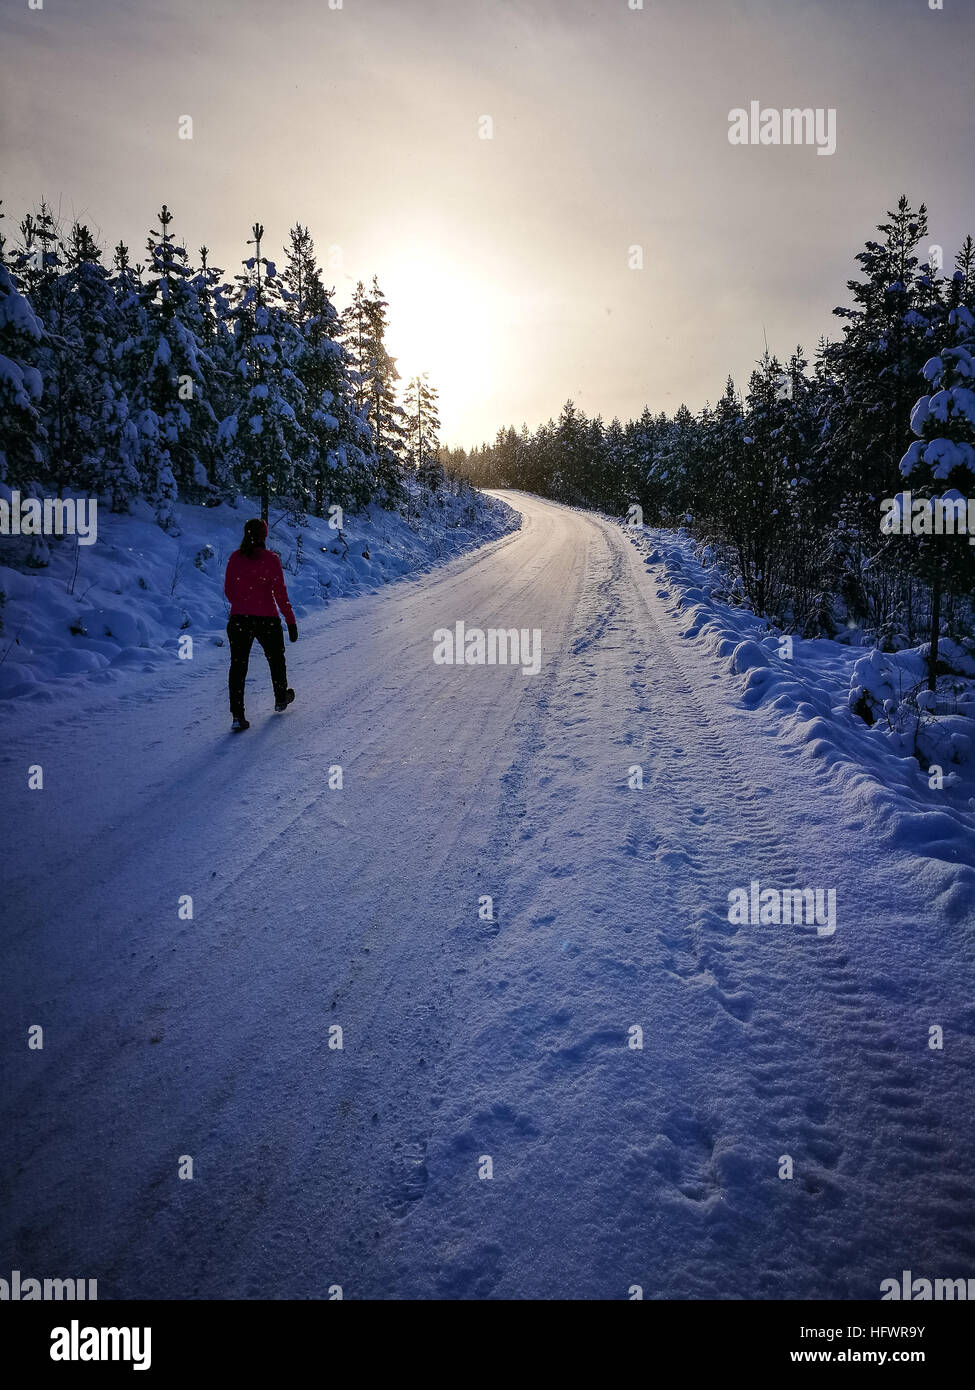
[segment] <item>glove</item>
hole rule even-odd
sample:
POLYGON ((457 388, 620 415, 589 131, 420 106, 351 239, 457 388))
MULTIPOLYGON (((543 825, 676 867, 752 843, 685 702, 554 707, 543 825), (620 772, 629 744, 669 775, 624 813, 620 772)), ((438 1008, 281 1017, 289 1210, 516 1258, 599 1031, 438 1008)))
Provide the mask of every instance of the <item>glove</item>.
POLYGON ((288 632, 290 641, 293 643, 298 640, 298 631, 296 623, 288 624, 288 632))

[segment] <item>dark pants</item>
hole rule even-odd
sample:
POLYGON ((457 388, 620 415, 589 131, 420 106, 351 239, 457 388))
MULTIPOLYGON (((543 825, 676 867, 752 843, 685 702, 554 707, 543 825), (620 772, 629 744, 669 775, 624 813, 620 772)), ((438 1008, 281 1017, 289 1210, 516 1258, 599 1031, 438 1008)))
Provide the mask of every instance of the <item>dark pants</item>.
POLYGON ((230 617, 227 628, 230 647, 229 696, 232 717, 244 716, 244 692, 251 648, 255 638, 262 648, 269 665, 276 702, 284 702, 287 689, 287 674, 283 631, 280 619, 273 617, 235 615, 230 617))

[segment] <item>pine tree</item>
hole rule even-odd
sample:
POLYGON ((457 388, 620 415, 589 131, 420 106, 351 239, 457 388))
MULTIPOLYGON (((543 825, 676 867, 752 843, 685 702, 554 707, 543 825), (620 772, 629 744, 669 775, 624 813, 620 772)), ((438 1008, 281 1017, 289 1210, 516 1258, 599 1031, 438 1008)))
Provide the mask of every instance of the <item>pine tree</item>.
POLYGON ((371 436, 374 495, 386 505, 392 505, 404 498, 403 477, 406 447, 403 411, 396 401, 395 383, 400 379, 395 362, 388 352, 385 342, 388 325, 388 305, 374 276, 370 294, 360 281, 344 319, 345 339, 351 355, 354 374, 352 378, 358 404, 367 409, 371 436))
POLYGON ((874 581, 884 584, 883 567, 874 563, 880 544, 875 519, 880 499, 889 493, 907 433, 917 374, 931 351, 931 324, 941 316, 940 285, 920 264, 914 248, 928 236, 927 212, 923 203, 915 213, 904 195, 879 228, 883 241, 868 241, 857 257, 865 278, 847 281, 855 306, 833 310, 845 323, 842 341, 827 346, 824 366, 834 384, 829 412, 831 452, 844 488, 840 513, 848 551, 849 581, 846 592, 850 604, 879 623, 885 620, 877 606, 884 600, 874 581))
POLYGON ((951 310, 963 306, 975 313, 975 242, 969 234, 956 256, 955 267, 946 298, 946 310, 951 310))
POLYGON ((302 466, 301 453, 307 442, 298 417, 304 406, 305 390, 294 368, 302 349, 301 336, 281 304, 276 266, 262 255, 263 226, 256 222, 252 229, 255 254, 244 260, 231 317, 233 328, 233 369, 240 393, 234 409, 220 424, 219 438, 230 459, 240 486, 254 490, 260 495, 262 518, 268 520, 270 496, 286 496, 296 508, 302 507, 307 491, 307 470, 302 466))
POLYGON ((583 491, 588 493, 596 507, 605 507, 607 492, 607 476, 605 427, 601 416, 596 416, 588 421, 585 433, 584 465, 586 478, 591 481, 583 484, 583 491))
POLYGON ((744 587, 757 613, 780 617, 784 558, 790 522, 790 481, 788 451, 789 408, 780 390, 784 374, 778 359, 766 351, 751 376, 745 402, 747 435, 743 437, 744 448, 742 467, 737 480, 741 518, 750 517, 747 527, 739 528, 738 546, 744 587))
POLYGON ((151 230, 147 242, 148 261, 145 276, 136 291, 136 333, 127 342, 123 355, 132 424, 136 427, 137 466, 161 527, 174 530, 173 506, 179 494, 199 502, 211 489, 204 460, 213 456, 217 421, 208 396, 208 379, 213 365, 202 343, 203 321, 185 248, 176 242, 171 231, 172 215, 165 204, 158 215, 159 231, 151 230))
POLYGON ((70 298, 68 281, 64 274, 65 252, 60 226, 43 200, 36 216, 28 215, 21 224, 21 242, 15 264, 30 303, 44 330, 37 363, 44 382, 42 459, 37 476, 46 488, 60 494, 73 475, 77 462, 75 437, 72 426, 73 414, 77 404, 77 378, 79 358, 76 323, 70 298))
MULTIPOLYGON (((975 317, 963 304, 951 310, 947 320, 952 342, 924 364, 923 374, 930 391, 918 400, 911 413, 911 429, 917 437, 900 461, 900 471, 915 497, 964 506, 975 492, 975 317)), ((956 537, 922 532, 917 563, 930 580, 932 592, 928 664, 928 689, 935 691, 943 592, 970 588, 975 575, 970 547, 956 537)))
POLYGON ((614 417, 605 431, 604 446, 604 473, 602 481, 601 505, 612 514, 625 514, 629 503, 629 478, 627 434, 619 417, 614 417))
POLYGON ((794 624, 806 636, 832 635, 832 602, 825 588, 827 579, 831 582, 837 575, 835 541, 837 519, 832 481, 825 475, 818 450, 819 434, 817 379, 807 376, 808 363, 801 347, 797 347, 784 370, 779 398, 782 405, 783 422, 779 436, 788 491, 786 512, 789 528, 785 558, 785 580, 790 596, 794 624))
POLYGON ((499 429, 490 456, 490 460, 487 470, 482 470, 477 486, 492 487, 521 487, 525 463, 525 439, 518 436, 512 426, 507 429, 499 429))
POLYGON ((120 385, 113 404, 118 426, 116 449, 106 458, 103 485, 109 496, 111 511, 126 514, 135 499, 146 491, 141 471, 145 445, 131 407, 129 389, 137 394, 138 374, 133 362, 144 330, 146 315, 141 299, 141 267, 132 265, 127 246, 120 242, 114 248, 112 286, 116 309, 116 333, 112 350, 115 377, 120 385))
POLYGON ((432 492, 443 483, 443 470, 438 460, 440 423, 438 391, 430 385, 427 373, 423 373, 408 381, 404 398, 407 438, 410 465, 420 484, 432 492))
POLYGON ((307 469, 315 515, 323 515, 326 502, 354 511, 363 507, 371 498, 370 433, 364 408, 357 405, 350 357, 341 340, 342 326, 331 292, 324 287, 309 230, 297 223, 290 231, 282 287, 282 300, 302 342, 296 366, 305 389, 301 426, 308 441, 307 469))
POLYGON ((585 481, 589 451, 588 436, 588 422, 583 412, 579 411, 574 402, 570 399, 565 402, 554 432, 554 443, 557 460, 551 468, 549 487, 551 496, 560 501, 573 505, 582 505, 585 500, 585 481))
POLYGON ((38 348, 43 336, 42 326, 28 301, 20 292, 17 281, 7 262, 4 238, 0 230, 0 481, 14 488, 29 487, 42 461, 42 426, 38 406, 42 396, 42 377, 37 365, 38 348))
POLYGON ((116 348, 122 332, 120 311, 110 271, 101 263, 102 253, 87 227, 74 223, 66 250, 66 280, 73 309, 72 320, 77 372, 72 400, 73 436, 75 447, 71 480, 73 486, 110 495, 112 510, 124 510, 139 488, 141 478, 126 460, 125 430, 129 415, 127 395, 120 374, 116 348))
POLYGON ((740 497, 738 482, 744 471, 746 453, 744 407, 733 380, 729 375, 723 393, 712 413, 702 442, 699 511, 705 528, 719 543, 737 545, 748 522, 740 497))
POLYGON ((645 521, 650 522, 650 498, 648 486, 657 439, 658 423, 649 407, 645 407, 639 419, 628 423, 625 429, 627 444, 627 475, 625 483, 625 499, 627 507, 632 503, 638 504, 645 521))
POLYGON ((208 246, 199 248, 199 267, 188 283, 197 305, 198 335, 207 359, 206 383, 208 414, 207 428, 197 433, 196 442, 198 456, 208 481, 209 496, 203 500, 232 499, 238 490, 233 471, 220 444, 218 422, 225 418, 231 407, 235 383, 233 373, 233 340, 230 328, 229 286, 224 282, 224 271, 210 263, 208 246))

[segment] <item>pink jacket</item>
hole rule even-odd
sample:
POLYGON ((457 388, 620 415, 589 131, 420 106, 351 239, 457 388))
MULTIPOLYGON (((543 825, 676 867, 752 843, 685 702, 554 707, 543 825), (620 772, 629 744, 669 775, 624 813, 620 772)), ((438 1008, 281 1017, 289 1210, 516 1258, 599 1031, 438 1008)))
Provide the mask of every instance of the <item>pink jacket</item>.
POLYGON ((230 556, 225 575, 225 594, 231 604, 231 616, 239 615, 269 617, 277 617, 278 609, 288 625, 295 625, 295 617, 289 601, 280 559, 275 553, 259 546, 251 556, 244 556, 238 549, 230 556))

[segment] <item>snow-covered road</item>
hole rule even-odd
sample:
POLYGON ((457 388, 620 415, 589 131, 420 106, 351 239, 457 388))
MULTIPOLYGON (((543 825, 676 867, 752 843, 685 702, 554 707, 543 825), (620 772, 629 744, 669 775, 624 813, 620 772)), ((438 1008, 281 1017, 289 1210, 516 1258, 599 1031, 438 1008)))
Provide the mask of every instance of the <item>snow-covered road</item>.
POLYGON ((287 652, 296 705, 274 717, 261 653, 252 657, 247 734, 230 735, 222 668, 185 662, 152 689, 134 687, 91 712, 67 704, 21 717, 5 741, 5 1074, 0 1146, 7 1189, 0 1260, 26 1275, 98 1278, 100 1297, 325 1297, 338 1284, 346 1297, 626 1298, 635 1284, 649 1297, 878 1297, 884 1277, 975 1275, 975 1149, 971 1101, 975 1021, 971 929, 939 920, 923 861, 878 851, 814 761, 777 740, 773 714, 742 709, 722 666, 678 635, 635 546, 612 523, 530 497, 504 494, 525 517, 522 530, 382 594, 332 605, 287 652), (463 620, 469 626, 541 629, 542 668, 435 665, 433 631, 463 620), (837 929, 729 923, 728 893, 756 879, 765 887, 836 889, 837 929), (27 790, 30 764, 44 766, 44 791, 27 790), (33 1024, 44 1026, 43 1051, 25 1045, 33 1024), (944 1049, 928 1047, 931 1026, 944 1028, 944 1049), (478 916, 483 896, 494 898, 494 921, 478 916), (193 1158, 193 1180, 179 1179, 181 1156, 193 1158))

